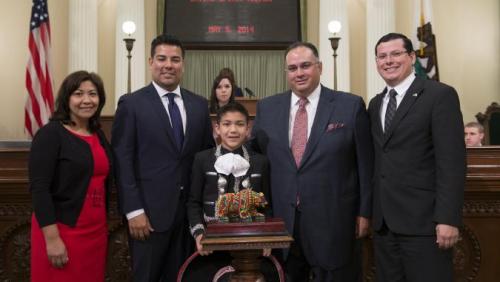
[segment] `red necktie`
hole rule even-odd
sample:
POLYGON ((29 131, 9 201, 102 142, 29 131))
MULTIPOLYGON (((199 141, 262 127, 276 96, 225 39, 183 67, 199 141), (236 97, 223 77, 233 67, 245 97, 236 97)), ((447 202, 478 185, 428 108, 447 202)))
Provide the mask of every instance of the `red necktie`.
POLYGON ((300 98, 299 103, 299 108, 296 113, 293 128, 291 144, 291 148, 297 167, 299 167, 306 146, 307 140, 307 136, 308 120, 306 108, 305 108, 308 101, 306 98, 300 98))

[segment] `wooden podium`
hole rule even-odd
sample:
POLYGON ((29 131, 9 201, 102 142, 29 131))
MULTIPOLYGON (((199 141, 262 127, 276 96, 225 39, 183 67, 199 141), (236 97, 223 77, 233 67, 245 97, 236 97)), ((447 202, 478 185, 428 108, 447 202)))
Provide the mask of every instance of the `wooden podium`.
POLYGON ((204 249, 209 251, 228 250, 233 258, 232 263, 235 271, 231 276, 231 282, 245 282, 266 281, 260 271, 260 260, 259 258, 262 254, 262 249, 267 248, 275 249, 280 248, 288 248, 293 240, 286 230, 282 219, 268 219, 264 222, 242 223, 222 223, 208 224, 204 239, 201 241, 204 249))
POLYGON ((235 96, 235 101, 241 104, 246 108, 249 113, 249 114, 251 117, 255 117, 256 113, 256 105, 258 101, 258 98, 237 97, 236 97, 235 96))

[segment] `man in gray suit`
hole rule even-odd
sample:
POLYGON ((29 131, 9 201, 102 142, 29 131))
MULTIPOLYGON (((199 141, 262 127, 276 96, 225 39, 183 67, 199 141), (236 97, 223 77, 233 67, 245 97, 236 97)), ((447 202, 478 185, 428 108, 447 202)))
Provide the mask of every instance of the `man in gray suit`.
POLYGON ((257 113, 252 134, 254 148, 267 155, 270 163, 273 210, 274 216, 284 219, 288 231, 293 233, 294 241, 284 259, 287 276, 287 281, 308 281, 311 269, 315 281, 360 281, 360 253, 356 238, 366 235, 371 214, 372 193, 371 184, 373 155, 368 116, 362 99, 354 95, 329 89, 319 84, 322 67, 316 47, 309 43, 297 42, 288 47, 285 54, 287 79, 291 90, 261 100, 257 105, 257 113))

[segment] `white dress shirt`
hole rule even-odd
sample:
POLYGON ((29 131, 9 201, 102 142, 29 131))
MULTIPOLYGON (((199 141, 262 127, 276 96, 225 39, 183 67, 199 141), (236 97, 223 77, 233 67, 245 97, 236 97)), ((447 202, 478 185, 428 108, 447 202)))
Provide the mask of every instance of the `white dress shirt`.
POLYGON ((171 123, 170 114, 168 109, 169 101, 167 96, 165 95, 168 93, 172 93, 176 94, 174 100, 178 107, 180 112, 183 126, 183 131, 185 134, 186 130, 186 110, 184 106, 183 100, 180 89, 180 86, 176 86, 178 87, 173 91, 168 91, 164 89, 157 84, 153 81, 152 83, 156 90, 160 98, 169 117, 170 125, 171 123))
MULTIPOLYGON (((309 138, 313 123, 316 113, 320 95, 321 89, 321 84, 318 85, 313 91, 307 98, 308 102, 305 107, 306 107, 308 121, 307 130, 307 138, 309 138)), ((301 97, 296 94, 292 90, 291 100, 289 120, 289 144, 291 147, 291 141, 293 133, 293 128, 296 114, 299 108, 299 101, 301 97)))
POLYGON ((396 99, 396 109, 398 108, 406 93, 409 88, 413 82, 415 78, 415 76, 413 73, 410 75, 404 80, 399 84, 394 87, 391 87, 387 85, 386 86, 387 89, 382 101, 382 105, 380 111, 380 116, 381 120, 382 130, 385 131, 385 115, 386 111, 390 98, 389 92, 393 89, 397 92, 396 99))

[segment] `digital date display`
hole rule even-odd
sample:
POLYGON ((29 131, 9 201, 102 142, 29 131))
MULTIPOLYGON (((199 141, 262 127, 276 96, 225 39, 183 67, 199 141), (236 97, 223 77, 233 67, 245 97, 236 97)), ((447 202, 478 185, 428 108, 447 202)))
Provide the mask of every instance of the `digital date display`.
POLYGON ((165 33, 175 35, 187 46, 209 46, 213 47, 234 46, 243 48, 255 46, 284 46, 301 39, 300 24, 300 0, 165 0, 165 10, 164 29, 165 33))

